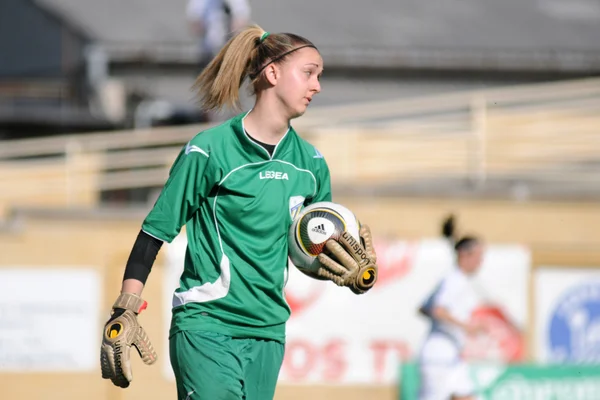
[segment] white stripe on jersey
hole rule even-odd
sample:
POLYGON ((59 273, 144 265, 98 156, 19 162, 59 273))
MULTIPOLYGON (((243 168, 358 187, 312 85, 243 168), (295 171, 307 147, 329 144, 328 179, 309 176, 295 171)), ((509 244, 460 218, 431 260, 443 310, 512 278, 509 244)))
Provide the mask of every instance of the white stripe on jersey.
POLYGON ((185 150, 186 155, 190 153, 191 152, 198 152, 206 156, 206 157, 210 157, 208 153, 197 146, 195 145, 191 145, 188 143, 185 150))

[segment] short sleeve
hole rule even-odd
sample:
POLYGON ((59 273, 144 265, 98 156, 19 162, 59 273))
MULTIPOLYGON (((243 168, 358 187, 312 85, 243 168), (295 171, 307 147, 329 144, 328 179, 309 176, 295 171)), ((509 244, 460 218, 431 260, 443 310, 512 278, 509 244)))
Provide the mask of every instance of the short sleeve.
POLYGON ((320 153, 316 150, 317 155, 314 159, 317 164, 315 172, 315 177, 317 185, 316 190, 314 197, 310 199, 309 204, 325 201, 332 201, 331 184, 329 169, 326 161, 320 153))
POLYGON ((448 309, 452 308, 460 296, 462 291, 464 290, 464 286, 462 280, 457 279, 455 275, 450 275, 443 281, 435 298, 434 303, 435 306, 442 307, 448 309))
POLYGON ((209 153, 199 147, 188 144, 181 152, 172 166, 168 179, 152 209, 147 216, 142 225, 142 230, 152 236, 170 243, 179 233, 181 229, 192 217, 197 211, 212 189, 213 183, 209 169, 210 157, 209 153))

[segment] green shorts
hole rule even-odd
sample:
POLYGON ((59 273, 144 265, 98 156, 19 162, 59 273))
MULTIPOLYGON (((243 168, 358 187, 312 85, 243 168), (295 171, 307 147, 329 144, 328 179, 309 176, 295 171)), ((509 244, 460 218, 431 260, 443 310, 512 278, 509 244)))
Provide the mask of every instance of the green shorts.
POLYGON ((202 331, 181 331, 170 337, 170 358, 176 379, 178 400, 269 400, 273 399, 277 381, 284 354, 284 344, 276 341, 245 338, 235 338, 217 333, 202 331))

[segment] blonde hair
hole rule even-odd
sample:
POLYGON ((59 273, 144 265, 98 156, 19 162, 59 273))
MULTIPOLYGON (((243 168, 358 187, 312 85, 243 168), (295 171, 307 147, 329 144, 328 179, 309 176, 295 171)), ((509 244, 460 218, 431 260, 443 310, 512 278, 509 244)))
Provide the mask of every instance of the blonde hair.
POLYGON ((256 92, 257 82, 261 79, 263 69, 270 63, 283 63, 290 53, 301 47, 315 47, 309 40, 297 35, 289 33, 283 33, 269 34, 257 25, 253 25, 248 27, 229 40, 226 44, 197 78, 193 86, 197 94, 198 101, 203 110, 218 110, 226 106, 235 109, 240 109, 239 90, 246 78, 250 79, 253 91, 256 92))

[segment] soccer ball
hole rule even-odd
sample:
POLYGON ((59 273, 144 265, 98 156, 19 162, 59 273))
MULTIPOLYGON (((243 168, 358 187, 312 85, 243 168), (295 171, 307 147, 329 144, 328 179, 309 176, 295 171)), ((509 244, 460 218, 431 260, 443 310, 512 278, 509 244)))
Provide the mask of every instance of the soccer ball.
POLYGON ((316 257, 324 250, 326 242, 330 239, 338 240, 345 230, 360 242, 360 223, 352 211, 342 205, 330 202, 317 202, 303 209, 291 224, 288 235, 288 248, 290 261, 301 271, 311 277, 321 279, 316 273, 321 265, 316 257))

